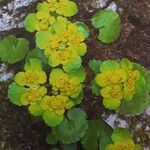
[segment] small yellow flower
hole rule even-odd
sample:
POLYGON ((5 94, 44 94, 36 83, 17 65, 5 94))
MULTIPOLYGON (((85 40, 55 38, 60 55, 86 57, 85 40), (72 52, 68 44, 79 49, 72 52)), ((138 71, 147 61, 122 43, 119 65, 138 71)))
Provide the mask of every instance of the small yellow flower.
POLYGON ((81 93, 83 87, 81 83, 80 84, 80 80, 76 77, 68 77, 70 76, 63 71, 64 70, 58 69, 53 69, 51 73, 50 72, 50 77, 49 79, 50 83, 52 86, 53 91, 55 91, 52 93, 56 93, 60 92, 61 94, 62 95, 70 97, 75 98, 81 93))
POLYGON ((58 115, 60 116, 64 114, 65 110, 65 109, 69 109, 74 106, 74 102, 70 101, 67 97, 60 95, 56 95, 58 96, 45 96, 41 102, 41 108, 46 111, 48 110, 49 111, 53 111, 58 115))
POLYGON ((21 101, 22 105, 27 105, 32 104, 30 105, 38 103, 47 92, 47 89, 45 87, 41 87, 36 85, 37 86, 32 86, 28 89, 27 89, 26 93, 23 94, 21 98, 21 101))
POLYGON ((109 71, 103 72, 97 75, 96 80, 95 78, 97 85, 98 83, 98 85, 103 87, 108 86, 112 84, 117 84, 123 82, 127 80, 127 74, 125 70, 121 69, 120 69, 116 71, 109 71))
POLYGON ((25 72, 19 72, 19 73, 15 75, 14 80, 15 82, 21 86, 29 86, 35 84, 43 84, 45 83, 47 79, 46 75, 44 71, 36 71, 32 70, 28 70, 25 72))

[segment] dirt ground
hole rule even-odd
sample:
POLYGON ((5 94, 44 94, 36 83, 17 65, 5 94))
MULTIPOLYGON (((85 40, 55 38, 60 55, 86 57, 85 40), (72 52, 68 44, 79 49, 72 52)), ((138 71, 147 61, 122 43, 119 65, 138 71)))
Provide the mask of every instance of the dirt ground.
MULTIPOLYGON (((90 30, 90 36, 86 42, 88 46, 88 52, 83 59, 83 64, 86 69, 87 73, 87 79, 85 83, 86 85, 84 90, 85 98, 82 103, 81 106, 86 112, 90 119, 94 119, 101 118, 103 111, 109 114, 110 112, 105 110, 101 102, 100 98, 92 95, 90 87, 90 82, 93 77, 92 71, 88 68, 88 62, 92 59, 98 59, 102 60, 111 59, 118 59, 124 57, 126 57, 133 61, 145 66, 146 68, 150 69, 150 0, 114 0, 118 8, 118 12, 120 13, 122 21, 122 29, 120 37, 115 43, 107 45, 102 43, 97 40, 97 36, 98 32, 91 26, 91 18, 97 9, 93 8, 93 4, 94 0, 90 1, 86 0, 75 0, 79 6, 79 13, 71 20, 77 20, 85 22, 89 26, 90 30)), ((0 145, 0 150, 47 150, 51 149, 49 145, 47 145, 45 141, 45 137, 49 130, 49 129, 42 121, 31 116, 24 107, 19 107, 12 105, 9 101, 7 97, 7 89, 9 83, 5 84, 0 84, 0 145)), ((150 117, 146 116, 142 114, 142 115, 131 118, 127 117, 124 117, 129 124, 129 128, 132 132, 136 141, 146 147, 150 150, 150 130, 144 130, 148 126, 150 129, 150 117), (137 123, 142 123, 142 127, 140 129, 136 129, 137 123)), ((33 34, 28 33, 23 29, 13 29, 9 31, 4 31, 0 32, 0 37, 10 34, 14 34, 20 37, 25 37, 31 41, 30 47, 33 48, 34 46, 34 41, 33 34)), ((21 63, 10 66, 8 67, 16 72, 21 69, 21 63)), ((21 12, 33 12, 35 7, 36 3, 35 3, 26 9, 21 10, 21 12)), ((0 3, 0 7, 1 7, 8 3, 11 0, 6 0, 0 3)), ((113 1, 110 0, 105 7, 106 7, 113 1)))

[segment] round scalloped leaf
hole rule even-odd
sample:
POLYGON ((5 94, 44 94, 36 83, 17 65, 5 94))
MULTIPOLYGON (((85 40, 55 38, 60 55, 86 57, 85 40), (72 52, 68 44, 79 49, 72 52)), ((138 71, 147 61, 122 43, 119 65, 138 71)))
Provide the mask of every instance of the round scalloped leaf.
POLYGON ((43 110, 41 108, 39 104, 33 104, 35 105, 30 105, 28 109, 29 109, 30 113, 35 116, 41 116, 43 114, 43 110))
POLYGON ((63 67, 63 68, 65 72, 69 72, 70 73, 75 72, 81 67, 81 63, 82 63, 81 57, 79 57, 69 60, 68 64, 64 66, 63 67))
POLYGON ((29 49, 29 43, 27 39, 23 38, 17 38, 13 35, 11 35, 4 38, 4 39, 0 41, 0 57, 1 61, 5 62, 6 63, 13 64, 22 60, 23 60, 27 53, 29 49))
POLYGON ((76 72, 68 73, 66 73, 70 76, 68 77, 76 77, 80 79, 80 82, 84 82, 84 81, 86 77, 86 73, 84 68, 82 67, 80 67, 76 72), (78 72, 78 73, 77 74, 77 72, 78 72))
POLYGON ((96 76, 100 71, 100 68, 102 61, 93 59, 94 60, 90 60, 89 65, 89 66, 93 71, 96 76))
POLYGON ((67 116, 64 120, 60 125, 55 127, 56 128, 52 128, 52 132, 55 137, 60 141, 63 143, 70 144, 70 143, 74 143, 80 140, 84 135, 88 127, 88 123, 86 119, 87 117, 85 113, 82 109, 78 108, 74 108, 70 110, 69 110, 67 114, 67 116))
POLYGON ((141 75, 140 79, 136 82, 136 88, 135 90, 136 92, 132 100, 128 102, 126 101, 122 101, 122 102, 118 110, 117 111, 122 114, 131 115, 131 116, 134 115, 142 113, 149 105, 150 107, 150 94, 149 96, 150 90, 150 76, 147 70, 143 67, 138 64, 134 64, 134 69, 139 71, 141 75))
POLYGON ((51 38, 51 33, 48 31, 43 31, 41 32, 37 32, 36 35, 36 43, 37 47, 39 47, 41 49, 45 49, 49 44, 49 42, 51 38))
POLYGON ((43 118, 45 122, 49 127, 53 127, 58 125, 63 121, 64 117, 62 114, 62 116, 58 116, 54 111, 45 111, 43 114, 43 118))
POLYGON ((110 71, 114 71, 120 69, 120 67, 119 63, 113 60, 107 60, 105 61, 104 61, 101 63, 100 70, 102 72, 110 71))
POLYGON ((87 25, 85 23, 77 21, 77 22, 74 23, 77 25, 78 31, 82 33, 86 39, 89 35, 89 29, 87 25))
POLYGON ((84 149, 87 150, 96 150, 100 149, 101 150, 105 150, 106 145, 110 144, 111 143, 112 143, 111 137, 112 131, 112 129, 105 123, 99 120, 91 120, 89 124, 89 127, 85 135, 82 139, 81 142, 83 146, 84 149))
POLYGON ((9 86, 8 93, 8 97, 11 102, 15 105, 21 106, 22 105, 20 99, 21 101, 21 97, 26 91, 26 89, 25 88, 20 86, 14 82, 10 85, 9 86))
POLYGON ((42 69, 42 67, 41 60, 36 58, 32 58, 30 59, 29 60, 25 65, 24 68, 26 70, 32 70, 41 71, 42 69))
POLYGON ((28 14, 25 19, 24 24, 25 29, 29 32, 34 32, 36 30, 36 26, 39 22, 36 18, 36 14, 34 13, 30 13, 32 14, 28 14))
POLYGON ((100 30, 100 35, 99 33, 98 39, 105 43, 111 43, 113 42, 119 37, 120 33, 120 21, 121 23, 119 15, 115 12, 110 10, 99 10, 92 18, 92 25, 96 28, 100 30))
POLYGON ((78 11, 77 6, 75 2, 69 1, 65 9, 65 12, 62 14, 66 17, 74 16, 78 11))

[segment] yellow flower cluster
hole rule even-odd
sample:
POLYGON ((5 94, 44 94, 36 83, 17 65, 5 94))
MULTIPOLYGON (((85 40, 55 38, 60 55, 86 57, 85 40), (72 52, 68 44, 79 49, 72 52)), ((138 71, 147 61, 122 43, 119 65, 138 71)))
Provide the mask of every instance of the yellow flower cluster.
POLYGON ((69 109, 73 107, 74 106, 74 102, 70 101, 69 100, 67 97, 60 95, 56 95, 58 96, 45 96, 42 101, 41 104, 41 108, 46 111, 48 111, 52 113, 54 113, 59 116, 61 116, 65 113, 65 109, 69 109))
POLYGON ((57 22, 57 26, 55 26, 55 32, 52 34, 50 39, 45 48, 44 52, 47 57, 49 57, 49 64, 53 67, 57 66, 61 64, 63 65, 67 65, 71 60, 76 58, 80 56, 82 56, 86 53, 87 47, 85 43, 83 43, 84 39, 84 37, 82 33, 78 31, 76 24, 68 22, 69 21, 62 19, 60 16, 59 18, 61 21, 57 22))
POLYGON ((52 26, 57 21, 57 17, 55 16, 60 16, 69 17, 75 15, 77 12, 77 7, 75 3, 71 1, 67 0, 48 0, 42 3, 38 3, 37 8, 37 12, 35 13, 30 13, 25 19, 24 23, 26 30, 30 32, 39 31, 48 30, 48 28, 52 26))
POLYGON ((135 89, 136 87, 135 85, 137 80, 139 80, 140 76, 140 72, 137 70, 133 70, 133 66, 131 62, 130 61, 126 59, 122 59, 120 63, 113 61, 106 61, 103 63, 101 65, 100 70, 102 72, 98 74, 95 79, 96 83, 101 87, 100 93, 104 98, 103 103, 106 108, 112 109, 116 109, 121 104, 121 100, 123 100, 123 99, 128 101, 132 100, 133 97, 135 93, 135 89))
POLYGON ((42 3, 39 3, 37 7, 37 10, 46 10, 51 13, 55 13, 59 15, 66 16, 64 17, 69 17, 74 15, 76 14, 78 10, 77 9, 77 5, 73 2, 69 0, 48 0, 42 3))
POLYGON ((59 93, 64 96, 65 96, 69 97, 74 98, 78 97, 82 90, 83 86, 81 83, 79 78, 75 76, 70 76, 63 71, 64 70, 58 69, 53 69, 50 75, 50 80, 49 78, 50 83, 52 86, 53 94, 57 95, 59 93))
POLYGON ((26 91, 21 97, 21 101, 22 105, 27 105, 31 104, 32 105, 38 103, 47 92, 47 89, 45 87, 41 86, 40 85, 45 83, 47 79, 46 73, 43 70, 42 72, 42 68, 39 64, 39 61, 36 59, 31 59, 31 67, 30 64, 27 64, 25 69, 27 70, 24 72, 20 72, 15 75, 14 80, 19 86, 23 87, 27 87, 26 90, 26 91))
POLYGON ((141 146, 137 144, 134 144, 134 141, 131 139, 126 139, 128 140, 124 139, 124 141, 117 141, 113 144, 109 144, 106 148, 105 150, 142 150, 141 146))

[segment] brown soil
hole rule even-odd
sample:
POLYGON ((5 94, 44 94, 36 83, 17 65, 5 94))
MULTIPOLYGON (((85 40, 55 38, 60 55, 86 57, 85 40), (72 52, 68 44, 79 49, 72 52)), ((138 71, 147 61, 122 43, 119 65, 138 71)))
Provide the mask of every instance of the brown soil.
MULTIPOLYGON (((77 4, 80 4, 78 16, 73 17, 73 20, 83 21, 89 26, 90 30, 90 37, 86 40, 88 47, 88 52, 83 59, 83 64, 87 71, 87 78, 86 85, 84 90, 85 98, 81 106, 85 110, 87 114, 90 119, 94 119, 101 118, 102 113, 105 109, 102 105, 100 98, 92 95, 90 87, 90 83, 93 77, 93 73, 88 67, 88 62, 92 59, 98 59, 102 60, 111 59, 118 59, 124 57, 126 57, 133 61, 145 66, 145 67, 150 68, 150 0, 114 0, 118 6, 123 12, 120 13, 122 20, 122 30, 120 38, 114 43, 108 45, 104 44, 97 40, 98 33, 91 25, 91 17, 96 11, 96 10, 90 14, 86 8, 91 4, 86 0, 77 0, 77 4)), ((0 87, 0 94, 1 92, 0 101, 0 126, 1 130, 0 135, 0 144, 1 150, 39 150, 47 150, 51 147, 47 145, 44 139, 49 129, 42 122, 38 119, 33 118, 30 114, 28 114, 27 110, 23 108, 19 108, 13 105, 8 101, 7 96, 7 90, 8 86, 2 84, 0 87)), ((34 47, 34 39, 32 34, 28 33, 23 29, 18 29, 7 32, 0 32, 0 36, 2 37, 9 34, 14 34, 20 37, 24 37, 28 38, 31 42, 31 47, 34 47)), ((147 146, 150 147, 150 140, 143 138, 142 142, 147 146)), ((13 65, 9 68, 15 68, 15 71, 20 70, 20 66, 13 65)), ((132 119, 133 122, 141 121, 140 116, 132 119)), ((35 5, 26 11, 32 12, 35 5)), ((130 130, 134 130, 134 126, 130 126, 133 128, 130 130)))

